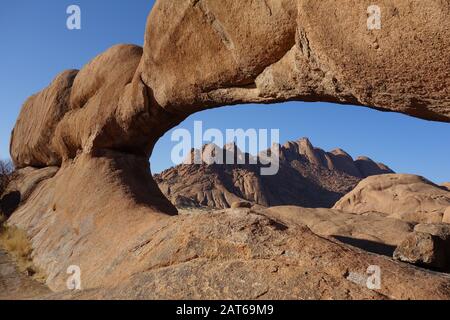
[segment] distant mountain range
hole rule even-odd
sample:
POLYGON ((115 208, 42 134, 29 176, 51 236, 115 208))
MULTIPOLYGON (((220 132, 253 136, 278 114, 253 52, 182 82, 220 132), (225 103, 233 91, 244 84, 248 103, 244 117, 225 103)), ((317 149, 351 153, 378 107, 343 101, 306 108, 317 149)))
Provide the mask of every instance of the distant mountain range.
MULTIPOLYGON (((278 174, 271 176, 261 175, 260 171, 262 164, 229 165, 225 164, 181 164, 154 176, 162 192, 179 208, 192 207, 229 208, 235 201, 246 201, 264 206, 293 205, 314 208, 320 207, 330 208, 343 196, 354 188, 360 181, 368 176, 393 173, 391 169, 382 163, 378 163, 366 157, 360 157, 355 160, 347 153, 341 149, 336 149, 330 152, 314 147, 306 137, 296 141, 289 142, 279 147, 280 158, 279 163, 280 167, 278 174)), ((201 154, 217 152, 218 149, 226 154, 234 149, 236 158, 243 157, 248 160, 252 156, 239 150, 236 145, 230 144, 220 148, 214 145, 205 145, 201 153, 197 150, 191 150, 191 160, 201 154)))

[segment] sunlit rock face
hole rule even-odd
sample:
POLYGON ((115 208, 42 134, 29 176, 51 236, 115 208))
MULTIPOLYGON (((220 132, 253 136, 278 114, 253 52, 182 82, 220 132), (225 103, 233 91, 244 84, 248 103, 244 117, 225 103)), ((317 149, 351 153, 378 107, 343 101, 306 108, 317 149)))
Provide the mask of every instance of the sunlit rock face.
POLYGON ((189 112, 210 106, 241 102, 271 102, 289 99, 342 102, 363 105, 391 111, 401 112, 426 119, 450 121, 450 103, 449 2, 437 0, 424 2, 402 0, 377 2, 380 13, 380 30, 368 30, 368 9, 372 2, 363 0, 343 1, 330 0, 232 1, 191 0, 175 1, 157 1, 148 21, 143 59, 139 69, 146 84, 153 89, 156 100, 162 107, 175 112, 189 112))
POLYGON ((422 177, 414 175, 398 174, 388 174, 386 175, 373 176, 365 179, 358 184, 356 188, 343 197, 335 204, 334 209, 340 210, 357 214, 364 214, 368 212, 378 212, 390 217, 417 223, 442 223, 445 213, 450 206, 450 192, 442 187, 438 186, 422 177))

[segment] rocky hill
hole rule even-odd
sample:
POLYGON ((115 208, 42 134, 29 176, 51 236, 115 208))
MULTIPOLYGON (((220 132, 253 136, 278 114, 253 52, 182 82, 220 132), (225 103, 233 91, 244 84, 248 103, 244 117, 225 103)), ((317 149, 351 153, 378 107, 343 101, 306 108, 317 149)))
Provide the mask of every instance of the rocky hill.
MULTIPOLYGON (((218 1, 158 0, 149 16, 143 48, 131 45, 117 45, 102 53, 81 69, 64 71, 45 89, 29 98, 23 106, 13 131, 10 148, 16 170, 27 170, 16 188, 21 201, 6 223, 27 233, 32 249, 33 263, 47 275, 46 284, 57 298, 128 299, 334 299, 450 299, 450 279, 448 275, 419 268, 355 248, 355 244, 379 243, 394 246, 402 242, 393 254, 398 260, 445 270, 441 257, 448 257, 449 226, 415 226, 389 220, 378 213, 366 224, 360 214, 345 214, 337 221, 340 210, 318 209, 290 208, 231 209, 189 216, 177 215, 177 210, 163 195, 150 175, 149 158, 158 139, 193 113, 220 106, 248 103, 275 103, 295 100, 332 102, 362 106, 403 113, 430 120, 450 122, 449 50, 450 26, 448 2, 440 0, 420 1, 380 1, 383 17, 383 30, 367 30, 367 1, 346 1, 218 1), (77 265, 82 272, 82 292, 67 292, 68 269, 77 265), (368 266, 377 266, 382 272, 382 287, 373 290, 363 281, 354 281, 368 275, 368 266), (388 233, 373 227, 375 222, 393 227, 388 233), (56 172, 39 172, 56 167, 56 172)), ((318 152, 300 154, 318 171, 329 170, 346 154, 318 152)), ((275 181, 270 192, 273 196, 282 185, 287 193, 303 194, 284 186, 294 179, 314 181, 300 174, 301 165, 280 173, 285 182, 275 181)), ((346 175, 358 174, 348 160, 349 167, 340 166, 346 175)), ((373 167, 353 163, 361 174, 373 167)), ((344 187, 338 184, 326 190, 335 194, 344 187)), ((382 191, 384 201, 396 186, 382 191)), ((295 154, 301 143, 286 147, 295 154)))
MULTIPOLYGON (((332 207, 339 199, 350 191, 363 179, 369 176, 390 173, 394 172, 385 165, 377 163, 366 157, 359 157, 356 161, 347 153, 341 149, 336 149, 330 152, 326 152, 319 148, 314 147, 306 137, 296 141, 289 142, 279 147, 280 158, 278 175, 266 176, 261 174, 262 163, 251 165, 248 160, 245 165, 231 164, 208 164, 207 157, 211 156, 211 150, 220 151, 225 159, 226 153, 234 150, 236 158, 250 158, 250 154, 244 154, 234 145, 226 145, 223 149, 207 145, 202 149, 203 164, 196 164, 192 161, 174 167, 154 176, 155 180, 164 194, 176 207, 192 207, 229 208, 234 202, 242 200, 265 206, 294 205, 313 208, 320 207, 332 207)), ((190 158, 199 155, 199 151, 193 151, 190 158)))

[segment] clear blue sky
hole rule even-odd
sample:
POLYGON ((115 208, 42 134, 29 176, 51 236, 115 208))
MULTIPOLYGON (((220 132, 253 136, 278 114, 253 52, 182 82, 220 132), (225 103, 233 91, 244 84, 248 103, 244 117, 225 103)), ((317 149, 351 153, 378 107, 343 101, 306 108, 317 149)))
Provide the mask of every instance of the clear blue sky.
MULTIPOLYGON (((154 2, 149 0, 84 0, 78 1, 54 0, 2 1, 0 12, 0 39, 2 46, 0 53, 0 159, 9 158, 9 137, 21 106, 27 97, 48 85, 55 75, 65 69, 80 68, 95 56, 114 44, 121 43, 132 43, 142 45, 147 15, 154 2), (82 31, 69 31, 66 27, 66 8, 72 4, 80 5, 82 12, 82 31)), ((194 120, 203 120, 206 128, 232 129, 237 128, 280 128, 282 142, 308 136, 315 145, 327 150, 340 147, 354 156, 365 155, 387 164, 397 172, 419 174, 439 183, 450 180, 450 124, 429 122, 397 114, 379 112, 368 109, 330 104, 292 102, 273 106, 252 105, 221 108, 202 112, 191 117, 180 126, 192 129, 194 120)), ((171 149, 176 143, 170 142, 170 132, 158 142, 151 160, 153 172, 157 172, 172 165, 170 158, 171 149)))

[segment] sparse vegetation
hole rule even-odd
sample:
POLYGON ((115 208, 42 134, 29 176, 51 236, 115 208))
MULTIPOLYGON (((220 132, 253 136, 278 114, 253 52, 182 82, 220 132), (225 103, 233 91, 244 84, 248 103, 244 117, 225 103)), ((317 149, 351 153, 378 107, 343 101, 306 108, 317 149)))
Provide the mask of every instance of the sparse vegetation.
MULTIPOLYGON (((2 196, 2 195, 9 183, 12 175, 13 170, 13 166, 11 162, 7 161, 4 161, 0 160, 0 201, 2 196)), ((1 202, 0 204, 0 227, 7 220, 6 216, 2 211, 1 202)))
POLYGON ((25 232, 15 227, 2 226, 0 233, 0 246, 5 250, 9 252, 13 253, 19 257, 24 258, 28 256, 31 252, 31 247, 25 232))
POLYGON ((25 273, 29 276, 33 277, 36 280, 41 282, 45 281, 45 275, 37 268, 34 265, 31 258, 32 248, 31 244, 25 232, 17 227, 13 227, 4 225, 0 225, 0 248, 8 252, 8 253, 14 260, 20 272, 25 273))
MULTIPOLYGON (((36 280, 43 282, 45 281, 45 275, 37 268, 34 265, 31 258, 32 248, 31 244, 27 236, 26 232, 16 227, 6 225, 7 215, 2 212, 2 207, 0 201, 0 248, 7 252, 8 254, 15 262, 19 271, 26 274, 36 280)), ((14 170, 12 163, 8 161, 0 161, 0 200, 10 181, 14 170)))
POLYGON ((13 166, 11 162, 10 161, 6 161, 0 160, 0 196, 1 196, 9 183, 13 170, 13 166))
POLYGON ((0 229, 1 227, 6 220, 6 216, 0 211, 0 229))

